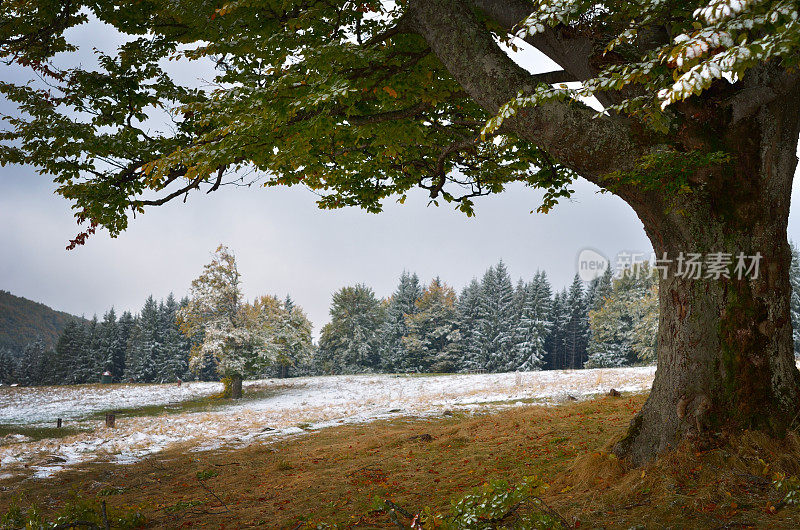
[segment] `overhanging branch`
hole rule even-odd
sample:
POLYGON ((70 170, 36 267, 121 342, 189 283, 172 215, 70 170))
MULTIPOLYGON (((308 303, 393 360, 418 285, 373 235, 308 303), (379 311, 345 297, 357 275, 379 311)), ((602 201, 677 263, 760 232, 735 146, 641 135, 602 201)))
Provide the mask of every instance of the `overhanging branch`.
MULTIPOLYGON (((532 35, 527 35, 523 40, 543 53, 549 58, 555 62, 578 81, 586 80, 594 77, 596 73, 589 63, 594 47, 594 43, 586 37, 581 35, 574 35, 566 36, 559 28, 547 27, 543 32, 532 35)), ((531 2, 524 0, 468 0, 470 7, 477 9, 490 19, 497 23, 508 33, 514 32, 515 28, 532 13, 534 6, 531 2)))
MULTIPOLYGON (((538 79, 513 62, 497 44, 490 33, 463 0, 413 0, 409 6, 415 30, 423 37, 438 58, 454 78, 470 96, 488 112, 496 113, 500 107, 521 93, 530 95, 537 84, 538 79)), ((533 107, 522 108, 504 123, 514 134, 545 150, 557 159, 559 163, 598 184, 602 176, 615 171, 633 167, 635 163, 646 151, 645 147, 638 144, 626 123, 602 117, 597 118, 595 111, 577 102, 552 101, 533 107)))
POLYGON ((553 84, 573 82, 577 82, 581 80, 564 70, 557 71, 535 74, 531 75, 535 82, 549 84, 553 84))

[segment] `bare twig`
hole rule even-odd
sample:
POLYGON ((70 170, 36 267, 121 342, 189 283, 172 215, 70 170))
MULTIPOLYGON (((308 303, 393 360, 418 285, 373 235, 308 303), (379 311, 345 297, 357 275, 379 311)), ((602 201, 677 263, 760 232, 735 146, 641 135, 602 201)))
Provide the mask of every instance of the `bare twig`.
POLYGON ((399 520, 395 511, 393 510, 389 510, 389 516, 392 521, 397 527, 401 529, 405 529, 406 528, 399 520))
POLYGON ((389 459, 394 457, 385 457, 369 464, 363 466, 352 471, 345 476, 349 477, 352 476, 361 471, 365 470, 389 459))
POLYGON ((71 522, 67 523, 64 523, 51 527, 54 530, 65 530, 74 528, 79 527, 84 527, 88 529, 97 530, 101 530, 102 527, 99 526, 94 523, 86 521, 79 520, 71 522))
POLYGON ((230 512, 230 510, 226 503, 218 496, 207 486, 205 484, 200 478, 197 479, 202 488, 204 489, 218 501, 219 501, 222 506, 224 507, 226 512, 230 512))
POLYGON ((544 501, 540 497, 532 496, 531 498, 538 501, 538 507, 547 514, 554 518, 565 528, 570 528, 572 527, 556 510, 551 507, 544 501))
POLYGON ((103 525, 104 530, 110 530, 110 526, 107 514, 106 503, 104 499, 101 503, 101 517, 103 525))
POLYGON ((386 499, 385 504, 393 511, 395 511, 407 518, 411 519, 415 516, 409 512, 402 507, 390 500, 386 499))

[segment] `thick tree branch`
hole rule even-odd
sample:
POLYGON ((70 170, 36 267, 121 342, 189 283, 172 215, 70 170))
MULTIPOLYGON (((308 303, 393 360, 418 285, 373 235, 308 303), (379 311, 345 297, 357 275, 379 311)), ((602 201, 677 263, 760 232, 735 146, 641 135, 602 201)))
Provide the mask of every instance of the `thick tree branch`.
POLYGON ((557 71, 535 74, 532 76, 535 82, 551 84, 574 82, 580 81, 580 79, 564 70, 557 71))
MULTIPOLYGON (((409 7, 417 32, 426 40, 435 54, 466 92, 488 112, 496 113, 501 106, 517 96, 518 92, 531 93, 536 84, 536 78, 514 63, 498 46, 491 35, 477 19, 463 0, 414 0, 409 7)), ((637 143, 628 127, 624 123, 606 118, 595 118, 594 111, 576 102, 551 102, 534 107, 521 109, 515 116, 503 123, 514 133, 547 151, 562 164, 599 185, 603 176, 613 171, 632 167, 645 152, 645 148, 637 143)))
POLYGON ((366 47, 372 47, 384 42, 394 36, 400 34, 411 32, 410 20, 405 14, 398 19, 394 25, 382 32, 375 35, 362 44, 366 47))
MULTIPOLYGON (((526 35, 523 40, 537 49, 559 65, 567 73, 574 78, 567 81, 584 81, 595 77, 599 70, 591 61, 599 44, 588 37, 567 27, 561 26, 551 27, 547 26, 543 32, 532 35, 526 35)), ((490 19, 499 24, 509 34, 513 33, 516 27, 530 15, 535 7, 527 0, 467 0, 471 7, 477 9, 490 19)), ((597 93, 596 97, 605 108, 620 101, 619 95, 607 92, 597 93)))
POLYGON ((185 186, 177 190, 162 198, 154 200, 142 200, 136 201, 136 204, 143 206, 160 206, 169 202, 179 196, 187 193, 193 189, 199 188, 199 186, 203 180, 203 175, 199 175, 185 186))
POLYGON ((787 70, 771 68, 761 66, 750 70, 741 83, 745 87, 737 92, 724 104, 732 110, 731 123, 735 124, 754 115, 763 106, 792 93, 800 81, 800 74, 795 70, 787 70))
MULTIPOLYGON (((593 55, 594 43, 587 37, 575 34, 567 36, 562 28, 547 27, 544 32, 525 37, 524 41, 536 48, 560 66, 578 81, 593 78, 596 72, 589 63, 589 58, 593 55)), ((487 17, 501 25, 503 29, 510 33, 531 14, 534 8, 533 4, 525 0, 469 0, 469 5, 483 12, 487 17)))

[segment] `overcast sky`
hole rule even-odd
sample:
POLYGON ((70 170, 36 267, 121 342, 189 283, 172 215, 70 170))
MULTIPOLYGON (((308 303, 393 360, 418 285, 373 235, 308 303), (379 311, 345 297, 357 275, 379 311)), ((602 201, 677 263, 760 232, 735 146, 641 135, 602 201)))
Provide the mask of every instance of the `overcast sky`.
MULTIPOLYGON (((529 213, 540 204, 541 192, 514 185, 502 195, 477 199, 477 216, 471 219, 447 206, 428 207, 424 192, 412 194, 405 205, 390 203, 382 214, 371 214, 352 208, 334 211, 317 210, 314 194, 303 188, 223 189, 211 195, 193 195, 186 204, 180 202, 152 209, 131 222, 129 229, 115 240, 102 232, 74 251, 65 251, 65 245, 78 232, 68 201, 54 195, 54 184, 45 176, 39 176, 29 167, 0 167, 0 289, 79 315, 101 314, 109 308, 137 311, 149 293, 160 299, 172 292, 182 297, 218 244, 225 243, 235 252, 248 299, 262 294, 291 295, 307 312, 315 326, 315 336, 326 321, 332 291, 361 281, 372 287, 381 298, 390 294, 403 270, 415 271, 425 282, 438 275, 457 290, 502 258, 515 278, 531 278, 538 268, 546 271, 556 289, 568 284, 576 272, 575 261, 579 250, 591 246, 611 257, 622 250, 648 253, 652 250, 637 217, 623 201, 611 195, 598 193, 596 187, 582 180, 575 185, 576 194, 546 215, 529 213)), ((79 40, 114 42, 113 34, 82 27, 75 32, 79 40)), ((789 238, 800 242, 800 213, 795 205, 789 221, 789 238)), ((519 61, 530 69, 542 72, 553 68, 530 54, 519 61)), ((795 181, 793 203, 800 201, 800 185, 795 181)), ((0 101, 0 113, 9 109, 0 101)))

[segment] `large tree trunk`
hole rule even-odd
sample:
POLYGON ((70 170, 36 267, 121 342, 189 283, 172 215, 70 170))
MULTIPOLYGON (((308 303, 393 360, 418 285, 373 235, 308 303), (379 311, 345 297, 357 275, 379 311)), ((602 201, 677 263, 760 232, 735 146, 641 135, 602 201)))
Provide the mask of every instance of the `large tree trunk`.
MULTIPOLYGON (((551 101, 523 108, 503 122, 503 129, 545 149, 559 163, 622 197, 640 217, 657 254, 676 260, 682 253, 761 255, 758 278, 675 278, 676 263, 660 283, 659 365, 651 394, 616 451, 640 464, 677 443, 690 433, 757 428, 780 436, 797 414, 800 378, 793 363, 788 278, 790 259, 786 230, 800 121, 800 87, 795 76, 773 61, 754 67, 731 87, 722 80, 703 93, 669 107, 675 115, 669 135, 655 134, 620 115, 588 120, 583 107, 551 101), (719 151, 730 154, 733 160, 727 165, 695 163, 694 155, 719 151), (642 160, 659 153, 669 153, 657 167, 642 169, 642 160), (684 161, 673 158, 678 151, 694 157, 684 161)), ((491 115, 520 92, 531 94, 537 81, 505 54, 466 3, 456 0, 409 1, 410 26, 420 35, 462 88, 491 115)), ((596 55, 586 32, 555 29, 530 41, 579 79, 593 78, 596 55), (567 34, 587 35, 587 41, 572 40, 565 46, 567 34)), ((531 8, 529 4, 482 1, 473 4, 510 30, 531 8)), ((634 86, 617 94, 616 98, 639 94, 634 86)))
POLYGON ((676 260, 681 254, 702 253, 705 262, 710 253, 723 252, 731 256, 730 278, 707 278, 707 268, 700 279, 677 277, 678 262, 670 263, 667 277, 659 280, 660 316, 658 343, 658 366, 653 387, 643 408, 634 419, 625 438, 616 445, 615 452, 638 465, 677 445, 684 437, 753 428, 781 437, 797 418, 800 394, 800 374, 795 366, 789 305, 791 292, 788 275, 791 258, 786 232, 792 181, 797 161, 796 156, 799 102, 762 110, 759 117, 729 129, 722 140, 734 155, 734 161, 719 175, 697 172, 691 180, 693 192, 673 198, 665 214, 663 204, 633 203, 653 244, 656 256, 676 260), (761 255, 757 277, 754 270, 740 278, 735 268, 740 252, 747 256, 761 255))

